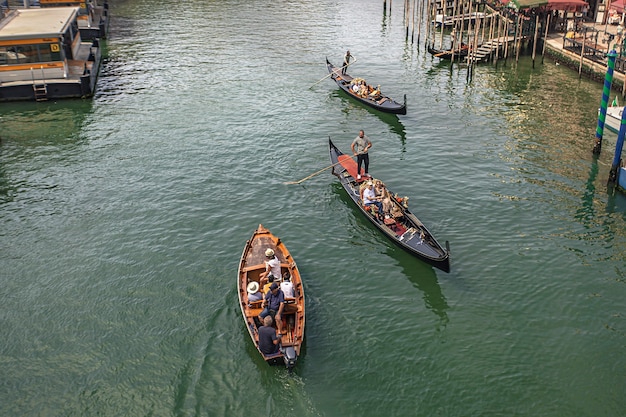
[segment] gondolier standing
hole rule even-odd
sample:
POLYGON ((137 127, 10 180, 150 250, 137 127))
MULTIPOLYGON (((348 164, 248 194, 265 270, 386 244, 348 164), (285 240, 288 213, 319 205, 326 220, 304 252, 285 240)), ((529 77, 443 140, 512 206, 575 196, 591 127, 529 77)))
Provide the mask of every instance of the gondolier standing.
POLYGON ((350 64, 350 59, 354 57, 351 55, 349 50, 348 49, 345 55, 344 60, 344 61, 341 73, 345 76, 347 68, 350 64))
POLYGON ((351 147, 353 154, 357 156, 357 180, 361 180, 361 165, 363 162, 364 168, 364 175, 367 176, 368 174, 369 162, 369 158, 368 151, 371 147, 372 143, 369 138, 365 135, 363 130, 360 130, 358 136, 352 141, 351 147))

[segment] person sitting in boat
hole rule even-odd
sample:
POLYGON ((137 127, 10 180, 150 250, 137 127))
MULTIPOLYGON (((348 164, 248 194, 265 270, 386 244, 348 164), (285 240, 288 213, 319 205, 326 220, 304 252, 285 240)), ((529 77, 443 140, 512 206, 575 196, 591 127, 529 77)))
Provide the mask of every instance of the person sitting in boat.
POLYGON ((368 207, 373 205, 377 207, 379 216, 382 216, 383 206, 380 200, 380 197, 376 195, 373 185, 373 181, 368 181, 366 187, 363 191, 363 195, 362 196, 363 200, 363 204, 368 207))
POLYGON ((369 90, 367 84, 366 85, 365 81, 362 81, 359 86, 359 90, 358 93, 360 97, 366 98, 369 92, 369 90))
POLYGON ((262 321, 263 325, 258 329, 259 341, 259 350, 266 355, 270 355, 278 353, 280 348, 281 335, 276 333, 276 329, 272 326, 273 320, 271 316, 267 316, 262 321))
POLYGON ((258 282, 254 281, 253 281, 249 283, 247 287, 248 299, 249 302, 261 301, 263 298, 263 294, 260 290, 260 286, 258 282))
POLYGON ((270 287, 270 291, 265 296, 262 304, 263 310, 258 317, 262 323, 266 316, 271 316, 275 321, 277 326, 278 332, 282 334, 282 321, 281 317, 284 309, 285 303, 284 295, 276 282, 273 282, 270 287))
POLYGON ((285 272, 284 276, 283 274, 283 279, 280 285, 280 289, 283 293, 285 298, 293 298, 295 297, 293 285, 289 278, 291 278, 289 273, 285 272))
POLYGON ((272 275, 274 274, 270 274, 267 279, 268 281, 265 285, 264 283, 263 289, 262 291, 263 295, 267 294, 270 290, 271 285, 274 283, 275 277, 272 275))
POLYGON ((386 216, 391 212, 392 204, 391 200, 383 182, 377 179, 374 188, 376 195, 382 203, 383 212, 386 216))
POLYGON ((259 282, 263 288, 268 281, 268 276, 270 273, 275 277, 281 278, 281 272, 280 261, 275 254, 273 249, 267 248, 265 252, 266 259, 265 264, 265 271, 259 275, 259 282))
POLYGON ((381 96, 380 85, 376 85, 378 86, 372 90, 369 95, 369 97, 375 100, 381 99, 380 98, 381 96))

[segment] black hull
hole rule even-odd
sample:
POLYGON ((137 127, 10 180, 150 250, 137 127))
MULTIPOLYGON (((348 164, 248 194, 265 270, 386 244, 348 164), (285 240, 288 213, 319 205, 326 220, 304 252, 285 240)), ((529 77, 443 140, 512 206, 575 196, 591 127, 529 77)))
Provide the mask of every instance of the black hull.
POLYGON ((385 113, 405 115, 406 113, 406 94, 404 97, 404 103, 399 103, 387 96, 382 96, 387 99, 379 104, 375 99, 363 98, 353 93, 350 89, 350 81, 354 78, 346 74, 341 75, 341 69, 334 66, 326 59, 328 71, 331 75, 331 77, 342 90, 352 98, 368 106, 385 113))
POLYGON ((92 41, 88 62, 92 62, 91 69, 84 63, 84 71, 82 75, 69 77, 60 79, 37 79, 29 81, 21 81, 0 83, 0 102, 19 101, 36 101, 42 99, 37 97, 34 86, 46 86, 46 92, 43 100, 49 100, 79 98, 87 98, 92 97, 95 93, 102 57, 102 53, 98 39, 92 41))
POLYGON ((364 216, 392 241, 403 249, 427 263, 445 272, 450 272, 449 249, 446 241, 446 248, 442 247, 418 218, 407 208, 401 206, 403 217, 400 224, 406 232, 399 235, 382 221, 366 211, 360 201, 359 184, 356 180, 341 163, 340 157, 344 155, 332 142, 329 137, 329 144, 330 158, 333 165, 333 175, 337 176, 348 195, 364 216))
POLYGON ((468 56, 468 49, 463 49, 454 51, 448 50, 441 50, 433 48, 429 46, 427 49, 430 54, 437 58, 451 60, 453 55, 455 59, 460 59, 464 58, 468 56))

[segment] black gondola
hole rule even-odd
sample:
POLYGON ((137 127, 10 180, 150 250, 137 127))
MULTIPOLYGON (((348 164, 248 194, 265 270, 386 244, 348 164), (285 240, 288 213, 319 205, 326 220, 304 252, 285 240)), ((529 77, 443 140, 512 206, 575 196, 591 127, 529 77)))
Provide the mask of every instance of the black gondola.
POLYGON ((449 245, 447 241, 445 249, 441 246, 430 232, 423 224, 408 208, 407 199, 399 197, 386 188, 382 189, 387 200, 388 210, 384 213, 377 213, 375 207, 366 207, 362 202, 361 195, 362 189, 368 181, 376 182, 381 181, 368 176, 357 181, 357 165, 354 159, 340 151, 329 137, 329 144, 330 158, 333 165, 333 174, 338 177, 342 185, 352 200, 365 216, 382 232, 395 243, 410 253, 431 265, 446 272, 450 272, 449 251, 449 245))
POLYGON ((436 49, 430 46, 427 47, 429 53, 435 57, 442 59, 451 60, 454 53, 454 59, 461 59, 467 57, 469 52, 467 45, 463 45, 460 49, 454 50, 444 50, 436 49))
POLYGON ((333 66, 326 58, 328 71, 331 75, 330 76, 337 84, 337 85, 351 97, 377 110, 388 113, 406 115, 406 95, 404 95, 404 103, 402 104, 395 101, 391 98, 382 94, 377 97, 372 97, 368 95, 366 97, 362 97, 351 90, 351 82, 354 77, 341 73, 341 68, 333 66))

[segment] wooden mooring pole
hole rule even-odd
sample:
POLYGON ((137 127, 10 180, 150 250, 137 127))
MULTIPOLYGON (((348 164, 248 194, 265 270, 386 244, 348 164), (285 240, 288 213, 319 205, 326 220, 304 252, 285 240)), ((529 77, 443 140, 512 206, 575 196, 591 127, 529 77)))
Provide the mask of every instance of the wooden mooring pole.
POLYGON ((579 64, 579 71, 578 69, 579 74, 579 78, 583 77, 582 76, 582 71, 584 55, 585 46, 586 36, 586 27, 583 33, 583 38, 582 42, 581 49, 579 64))
POLYGON ((550 23, 550 19, 551 15, 549 14, 548 13, 546 21, 546 25, 545 29, 544 38, 542 50, 542 60, 541 62, 543 65, 544 61, 545 51, 548 38, 548 30, 550 23))
POLYGON ((535 24, 534 39, 533 43, 532 60, 532 68, 535 68, 536 51, 538 36, 539 20, 539 16, 537 14, 535 24))

